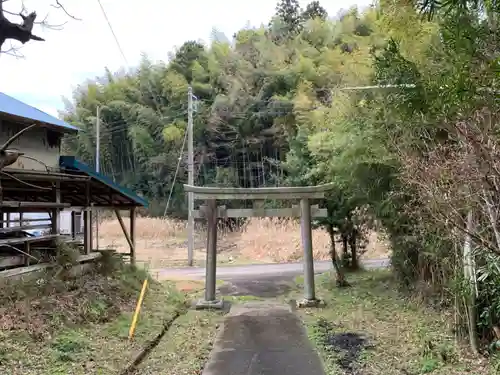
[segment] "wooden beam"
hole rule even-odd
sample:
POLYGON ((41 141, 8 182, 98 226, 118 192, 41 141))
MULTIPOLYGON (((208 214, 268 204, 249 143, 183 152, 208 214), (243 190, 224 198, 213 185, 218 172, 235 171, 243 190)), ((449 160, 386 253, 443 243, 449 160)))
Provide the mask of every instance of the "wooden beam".
POLYGON ((69 177, 76 179, 87 180, 91 179, 91 177, 84 174, 77 174, 57 172, 49 172, 45 171, 29 170, 17 168, 11 168, 7 167, 2 170, 10 174, 21 175, 31 175, 42 176, 69 177))
MULTIPOLYGON (((300 209, 297 205, 290 208, 268 209, 227 209, 226 206, 219 206, 217 209, 217 218, 229 218, 252 217, 258 217, 262 218, 267 217, 291 217, 298 218, 301 216, 300 209)), ((311 216, 314 218, 328 217, 327 209, 322 209, 317 205, 311 206, 311 216)), ((193 211, 194 217, 199 219, 201 218, 205 218, 204 213, 204 206, 202 206, 203 209, 193 211)))
MULTIPOLYGON (((54 267, 57 265, 54 263, 43 263, 39 264, 25 267, 20 267, 8 270, 0 271, 0 278, 11 278, 22 277, 26 275, 36 274, 38 273, 54 267)), ((95 261, 101 257, 101 253, 95 252, 90 254, 81 256, 77 259, 77 263, 85 263, 95 261)))
POLYGON ((29 208, 50 209, 67 208, 71 207, 71 203, 51 202, 33 202, 25 201, 27 202, 21 201, 2 201, 2 205, 4 209, 13 208, 29 208))
POLYGON ((5 268, 22 265, 24 264, 24 257, 19 255, 14 255, 16 256, 1 256, 0 259, 0 268, 5 268))
POLYGON ((117 218, 122 229, 124 235, 129 245, 130 249, 134 249, 135 252, 135 246, 130 237, 128 233, 125 225, 119 210, 115 209, 115 214, 117 218))
POLYGON ((63 236, 50 234, 50 235, 37 236, 27 237, 18 238, 0 239, 0 247, 3 245, 10 245, 19 244, 30 243, 43 242, 53 240, 63 236))
POLYGON ((136 235, 135 237, 136 229, 136 211, 135 207, 130 210, 130 240, 132 244, 132 246, 130 246, 130 254, 131 264, 134 265, 136 264, 136 235))
MULTIPOLYGON (((52 172, 47 172, 32 170, 13 169, 5 168, 3 171, 13 176, 22 180, 33 181, 90 181, 92 177, 85 175, 81 175, 71 174, 52 172)), ((1 179, 6 180, 14 180, 7 175, 3 175, 1 179)))
POLYGON ((11 224, 15 223, 19 223, 28 221, 29 222, 49 222, 51 221, 50 217, 46 217, 48 218, 38 218, 20 219, 12 219, 11 217, 10 222, 11 224))
MULTIPOLYGON (((137 208, 141 206, 139 206, 135 204, 134 205, 130 204, 117 204, 109 204, 109 205, 94 203, 93 206, 95 208, 112 209, 116 209, 120 210, 127 211, 133 208, 137 208)), ((78 212, 78 211, 82 211, 85 209, 84 206, 78 205, 74 206, 70 206, 71 209, 78 212)))
POLYGON ((32 224, 34 225, 19 226, 15 226, 0 228, 0 234, 7 233, 12 233, 29 230, 38 229, 48 229, 52 227, 52 225, 50 224, 32 224))

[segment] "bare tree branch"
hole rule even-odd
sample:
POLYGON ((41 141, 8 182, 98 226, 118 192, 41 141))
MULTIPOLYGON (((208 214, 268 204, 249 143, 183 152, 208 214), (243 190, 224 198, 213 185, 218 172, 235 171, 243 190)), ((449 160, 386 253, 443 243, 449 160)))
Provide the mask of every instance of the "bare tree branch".
POLYGON ((81 21, 82 20, 78 18, 68 12, 65 7, 61 4, 59 0, 56 0, 56 4, 51 5, 53 8, 60 9, 69 17, 75 20, 81 21))
POLYGON ((5 17, 3 6, 3 0, 0 3, 0 50, 3 45, 7 39, 11 39, 16 40, 24 44, 31 40, 44 41, 44 39, 33 34, 32 33, 33 28, 35 20, 37 16, 36 12, 32 12, 26 16, 22 13, 18 14, 22 18, 23 22, 22 24, 16 24, 12 22, 5 17))
MULTIPOLYGON (((37 14, 35 11, 28 13, 23 3, 20 12, 15 12, 4 9, 4 4, 7 0, 0 0, 0 52, 19 57, 17 54, 17 48, 11 47, 6 51, 2 51, 2 48, 7 40, 18 41, 24 44, 32 40, 37 41, 45 41, 42 37, 33 34, 33 28, 35 24, 47 28, 55 30, 61 30, 66 23, 58 24, 52 24, 48 21, 49 15, 48 13, 41 21, 37 21, 37 14), (5 16, 8 15, 20 17, 23 23, 16 23, 10 20, 5 16)), ((75 20, 81 20, 74 16, 61 4, 59 0, 55 0, 55 4, 51 4, 51 7, 63 11, 65 15, 75 20)))
MULTIPOLYGON (((415 189, 419 198, 432 218, 450 229, 452 233, 459 231, 471 236, 476 244, 496 254, 500 254, 500 224, 499 220, 500 204, 499 182, 500 178, 500 147, 496 135, 496 127, 500 119, 500 113, 491 112, 483 108, 468 118, 439 125, 449 130, 449 139, 443 143, 429 145, 428 151, 409 153, 400 152, 404 164, 402 174, 404 181, 415 189), (472 233, 466 228, 466 213, 472 210, 479 224, 472 233)), ((421 211, 422 206, 418 206, 421 211)))

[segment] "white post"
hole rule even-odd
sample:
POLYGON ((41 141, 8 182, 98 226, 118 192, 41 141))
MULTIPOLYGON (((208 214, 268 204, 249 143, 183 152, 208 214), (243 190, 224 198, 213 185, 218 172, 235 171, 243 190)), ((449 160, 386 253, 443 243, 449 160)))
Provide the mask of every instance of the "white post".
MULTIPOLYGON (((97 106, 96 121, 96 151, 95 168, 97 173, 99 173, 100 169, 100 108, 101 107, 97 106)), ((96 231, 96 248, 98 251, 99 247, 99 217, 97 209, 96 209, 95 213, 96 231)))
MULTIPOLYGON (((190 86, 188 89, 188 124, 187 128, 188 134, 188 185, 194 185, 194 172, 193 127, 193 98, 192 89, 190 86)), ((193 214, 194 206, 194 197, 192 192, 188 192, 188 266, 193 266, 194 242, 194 218, 193 214)))

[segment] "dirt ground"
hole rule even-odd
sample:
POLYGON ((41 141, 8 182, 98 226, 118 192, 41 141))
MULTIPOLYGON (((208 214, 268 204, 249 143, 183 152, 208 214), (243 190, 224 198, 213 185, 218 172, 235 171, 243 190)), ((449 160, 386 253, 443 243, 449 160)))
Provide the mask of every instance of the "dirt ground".
MULTIPOLYGON (((218 264, 280 263, 298 261, 302 258, 300 227, 297 222, 290 220, 252 219, 243 229, 237 232, 230 232, 220 227, 218 246, 219 251, 218 258, 218 264)), ((136 230, 137 260, 150 269, 185 266, 187 261, 187 234, 185 222, 166 219, 141 217, 137 219, 136 230)), ((99 225, 99 248, 112 248, 122 252, 128 252, 128 245, 121 228, 117 220, 106 220, 99 225)), ((387 243, 377 233, 373 232, 369 234, 369 243, 362 258, 369 259, 386 258, 389 254, 387 243)), ((329 259, 330 241, 326 232, 321 229, 315 229, 313 233, 313 247, 316 261, 329 259)), ((196 232, 194 259, 196 265, 203 265, 205 258, 206 233, 201 230, 196 232)))

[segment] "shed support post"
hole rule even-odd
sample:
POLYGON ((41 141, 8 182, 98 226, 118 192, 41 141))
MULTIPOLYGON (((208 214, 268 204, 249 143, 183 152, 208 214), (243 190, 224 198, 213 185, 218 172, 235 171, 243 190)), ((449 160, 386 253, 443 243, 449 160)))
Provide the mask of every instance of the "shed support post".
POLYGON ((84 249, 86 254, 90 254, 92 247, 92 227, 90 211, 91 210, 90 203, 90 185, 87 181, 86 188, 86 205, 84 209, 83 215, 84 223, 84 249))
POLYGON ((90 254, 92 246, 92 240, 91 236, 92 232, 91 221, 90 208, 85 208, 84 213, 83 211, 84 229, 84 249, 86 254, 90 254))
MULTIPOLYGON (((117 218, 122 229, 122 231, 128 243, 131 250, 129 254, 130 258, 131 264, 134 264, 131 262, 135 262, 135 240, 133 241, 127 230, 126 226, 121 215, 119 210, 115 208, 115 214, 117 218), (134 256, 134 259, 132 259, 132 256, 134 256)), ((135 227, 135 217, 134 219, 134 223, 132 223, 132 215, 131 218, 131 228, 130 228, 132 231, 132 227, 135 227)))
POLYGON ((199 309, 208 309, 212 308, 221 309, 223 308, 223 300, 216 300, 216 280, 217 234, 217 212, 218 214, 217 202, 214 198, 207 201, 207 204, 205 208, 205 216, 207 219, 207 241, 206 264, 205 293, 205 299, 197 303, 196 308, 199 309))
MULTIPOLYGON (((60 209, 55 207, 52 211, 51 216, 52 230, 52 234, 59 234, 60 230, 60 209)), ((60 184, 58 181, 56 184, 55 190, 55 194, 54 199, 55 197, 55 203, 61 203, 61 199, 60 184)))
POLYGON ((316 299, 315 290, 313 249, 312 242, 311 211, 310 202, 308 198, 302 198, 300 202, 301 224, 301 232, 304 262, 304 300, 298 304, 302 307, 313 307, 319 305, 320 301, 316 299))
POLYGON ((75 211, 71 211, 71 235, 73 240, 77 239, 76 238, 76 213, 75 211))
MULTIPOLYGON (((0 228, 3 228, 4 226, 4 212, 2 208, 3 196, 3 191, 1 181, 0 182, 0 228)), ((20 225, 22 225, 21 223, 20 225)))
POLYGON ((93 212, 93 208, 91 205, 88 210, 88 217, 89 233, 89 237, 90 251, 94 250, 93 249, 94 236, 93 231, 93 216, 94 218, 93 212))
POLYGON ((136 227, 136 209, 134 206, 130 211, 130 240, 131 244, 130 249, 130 254, 131 264, 135 266, 136 262, 136 241, 135 237, 136 227))

